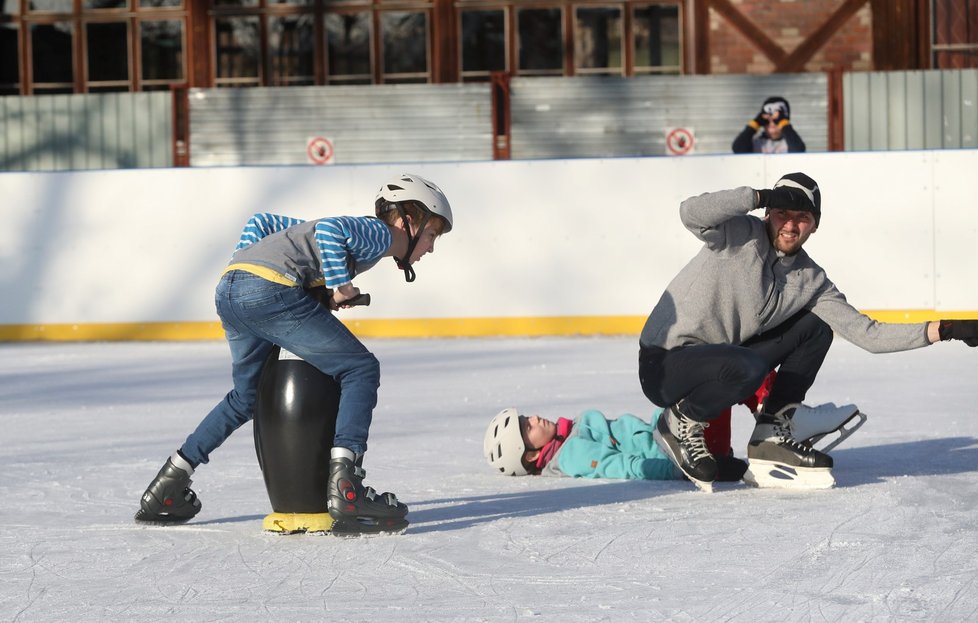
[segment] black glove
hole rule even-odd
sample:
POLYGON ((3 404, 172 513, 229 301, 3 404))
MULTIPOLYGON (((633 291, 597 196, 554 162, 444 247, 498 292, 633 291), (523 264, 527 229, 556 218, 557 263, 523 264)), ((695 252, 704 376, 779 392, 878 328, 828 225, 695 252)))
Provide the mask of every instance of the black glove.
POLYGON ((767 112, 766 114, 763 109, 759 112, 758 112, 754 119, 747 124, 756 130, 760 128, 765 126, 767 122, 767 112))
POLYGON ((804 192, 799 189, 782 186, 774 189, 761 189, 756 191, 759 193, 759 202, 756 208, 775 209, 781 209, 797 211, 811 211, 811 204, 804 192))
POLYGON ((783 126, 789 124, 790 120, 786 112, 782 109, 780 109, 770 115, 770 119, 774 121, 776 125, 783 126))
POLYGON ((955 339, 964 341, 968 346, 974 347, 978 346, 978 320, 941 320, 939 326, 939 335, 941 340, 948 340, 955 339))

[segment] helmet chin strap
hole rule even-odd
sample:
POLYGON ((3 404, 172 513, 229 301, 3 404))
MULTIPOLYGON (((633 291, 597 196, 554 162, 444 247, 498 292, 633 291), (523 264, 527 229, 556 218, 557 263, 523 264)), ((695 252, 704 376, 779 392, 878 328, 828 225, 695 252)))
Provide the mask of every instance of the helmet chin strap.
POLYGON ((398 268, 404 271, 405 278, 406 282, 410 283, 414 281, 416 277, 415 271, 413 269, 410 265, 405 263, 402 259, 394 257, 395 261, 398 268))
POLYGON ((426 213, 418 229, 416 234, 411 234, 410 222, 403 208, 400 204, 396 204, 399 215, 408 235, 408 246, 403 258, 394 257, 396 264, 404 273, 406 282, 410 283, 414 281, 416 277, 415 272, 409 261, 420 239, 420 236, 430 218, 430 213, 426 213))

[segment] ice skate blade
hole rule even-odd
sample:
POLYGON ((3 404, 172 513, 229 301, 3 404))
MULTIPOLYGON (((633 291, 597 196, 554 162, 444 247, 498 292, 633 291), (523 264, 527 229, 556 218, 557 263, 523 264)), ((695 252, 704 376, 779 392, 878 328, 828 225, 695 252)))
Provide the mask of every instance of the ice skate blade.
POLYGON ((858 411, 844 422, 835 430, 815 435, 806 440, 806 443, 823 453, 827 453, 845 440, 855 432, 867 421, 867 416, 863 413, 858 411), (824 444, 820 443, 823 439, 827 441, 824 444))
POLYGON ((748 468, 743 477, 744 482, 752 486, 760 488, 769 488, 807 490, 829 489, 835 486, 835 480, 831 473, 831 468, 806 468, 794 467, 769 461, 750 459, 748 468))
POLYGON ((306 533, 315 534, 326 534, 330 532, 334 522, 333 518, 327 513, 286 513, 274 512, 263 518, 262 527, 264 531, 285 535, 306 533))
POLYGON ((390 534, 392 535, 404 533, 410 523, 405 519, 388 519, 379 521, 374 518, 358 517, 352 518, 334 519, 331 534, 341 537, 349 537, 390 534))
POLYGON ((134 520, 138 523, 144 525, 166 526, 179 525, 184 524, 190 521, 193 517, 180 517, 168 515, 160 515, 149 513, 141 509, 134 515, 134 520))

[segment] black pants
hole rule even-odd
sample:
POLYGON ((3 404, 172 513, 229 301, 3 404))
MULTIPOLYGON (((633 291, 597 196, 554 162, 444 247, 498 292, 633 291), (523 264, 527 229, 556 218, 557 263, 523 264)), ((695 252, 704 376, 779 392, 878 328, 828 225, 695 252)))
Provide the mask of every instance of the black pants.
POLYGON ((708 421, 719 416, 722 410, 747 398, 755 392, 769 371, 779 366, 777 378, 765 403, 765 411, 775 413, 789 403, 802 402, 815 379, 832 342, 833 333, 826 323, 810 312, 803 310, 776 328, 754 337, 741 345, 693 345, 667 350, 655 347, 642 347, 639 356, 639 379, 645 395, 657 406, 667 407, 683 401, 682 412, 696 421, 708 421))

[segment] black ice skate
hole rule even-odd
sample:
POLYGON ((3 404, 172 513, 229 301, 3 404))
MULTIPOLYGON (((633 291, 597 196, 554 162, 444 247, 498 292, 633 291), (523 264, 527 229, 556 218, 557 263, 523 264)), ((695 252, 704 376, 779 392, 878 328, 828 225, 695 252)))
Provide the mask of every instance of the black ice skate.
POLYGON ((190 476, 194 469, 176 452, 166 462, 142 496, 139 510, 135 515, 135 520, 146 523, 163 524, 171 524, 184 523, 194 517, 201 510, 201 504, 194 491, 189 487, 192 483, 190 476))
POLYGON ((706 424, 688 418, 680 412, 677 405, 665 409, 659 418, 653 436, 655 440, 678 469, 698 487, 705 492, 712 492, 712 483, 716 480, 718 471, 717 463, 707 448, 704 436, 704 428, 706 424))
POLYGON ((330 472, 328 487, 328 504, 329 514, 334 520, 331 533, 341 535, 349 535, 386 532, 401 532, 409 525, 406 518, 408 507, 398 501, 395 495, 389 492, 379 494, 371 487, 363 487, 365 472, 360 465, 362 455, 357 461, 352 451, 338 446, 331 449, 330 472))
POLYGON ((791 418, 798 405, 788 405, 776 414, 761 413, 756 416, 756 425, 748 445, 749 466, 744 475, 744 481, 757 487, 770 488, 823 489, 833 487, 835 482, 831 472, 833 461, 831 457, 792 437, 791 418))
POLYGON ((738 482, 742 479, 748 467, 748 463, 742 459, 735 457, 732 453, 725 456, 714 456, 717 466, 717 471, 716 482, 738 482))

